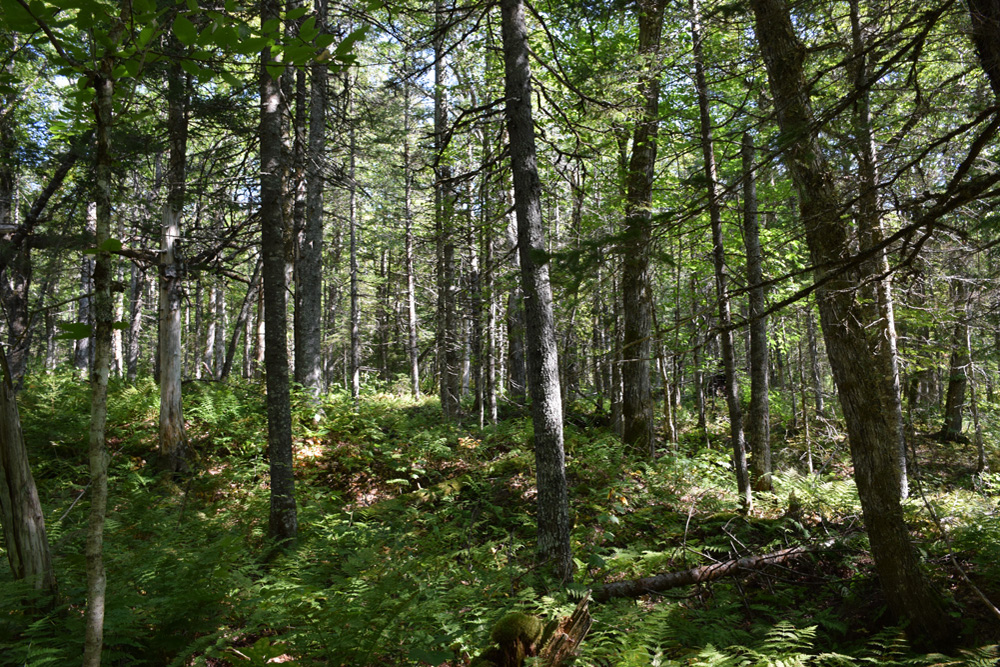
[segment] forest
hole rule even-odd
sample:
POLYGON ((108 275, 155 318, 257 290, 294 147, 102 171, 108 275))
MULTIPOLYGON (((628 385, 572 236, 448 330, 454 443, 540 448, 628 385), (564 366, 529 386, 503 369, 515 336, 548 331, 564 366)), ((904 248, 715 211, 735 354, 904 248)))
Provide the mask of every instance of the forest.
POLYGON ((1000 268, 1000 0, 609 0, 256 0, 0 0, 0 665, 312 665, 792 667, 994 667, 1000 655, 1000 268))

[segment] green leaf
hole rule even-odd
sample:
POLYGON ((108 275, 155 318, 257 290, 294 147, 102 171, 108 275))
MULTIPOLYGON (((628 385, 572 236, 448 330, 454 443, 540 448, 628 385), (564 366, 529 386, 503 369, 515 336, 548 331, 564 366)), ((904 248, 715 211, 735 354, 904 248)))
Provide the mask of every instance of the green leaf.
POLYGON ((87 324, 76 322, 57 322, 57 327, 63 331, 64 333, 58 335, 54 338, 62 340, 79 340, 87 338, 92 335, 93 327, 87 324))
POLYGON ((112 324, 112 329, 116 330, 127 331, 129 328, 129 323, 122 321, 117 321, 112 324))
POLYGON ((364 37, 367 31, 367 26, 363 26, 347 35, 337 47, 335 54, 335 57, 339 59, 344 59, 353 49, 355 42, 364 37))
POLYGON ((194 43, 197 36, 197 32, 194 26, 189 19, 182 15, 178 15, 173 22, 173 32, 176 37, 183 45, 188 46, 194 43))
POLYGON ((302 17, 307 13, 308 9, 303 6, 294 9, 287 13, 286 20, 292 21, 302 17))
POLYGON ((196 77, 200 75, 200 68, 197 64, 190 60, 185 59, 180 61, 180 65, 184 71, 191 75, 196 77))
POLYGON ((144 49, 148 45, 158 28, 158 24, 154 21, 144 26, 136 40, 136 45, 137 49, 144 49))
POLYGON ((200 9, 197 0, 186 0, 186 3, 189 9, 192 13, 196 13, 200 11, 200 9))
POLYGON ((285 70, 285 65, 272 65, 267 65, 267 69, 273 78, 277 80, 281 77, 285 70))
POLYGON ((244 82, 230 72, 226 70, 221 70, 220 74, 223 80, 233 88, 238 89, 242 88, 244 82))

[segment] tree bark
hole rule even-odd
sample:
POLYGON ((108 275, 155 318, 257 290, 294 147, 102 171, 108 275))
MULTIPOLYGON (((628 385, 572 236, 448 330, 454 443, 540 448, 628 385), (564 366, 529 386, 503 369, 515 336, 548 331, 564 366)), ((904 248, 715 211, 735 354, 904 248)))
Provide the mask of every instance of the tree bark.
POLYGON ((877 365, 869 335, 879 335, 866 329, 865 315, 856 298, 857 288, 868 278, 857 263, 851 263, 851 238, 840 214, 842 206, 815 127, 803 65, 805 49, 794 30, 786 0, 750 0, 756 21, 755 30, 768 74, 785 151, 784 160, 798 192, 800 210, 818 286, 816 292, 828 354, 846 422, 865 523, 881 585, 893 615, 909 621, 908 632, 944 646, 953 639, 952 625, 940 596, 923 575, 904 520, 900 499, 897 444, 887 423, 893 418, 890 407, 883 404, 879 379, 871 376, 877 365))
POLYGON ((162 214, 162 229, 159 271, 159 323, 158 352, 160 395, 159 426, 159 467, 166 472, 179 473, 187 469, 187 443, 182 403, 181 378, 183 364, 181 306, 185 295, 183 285, 184 272, 181 257, 180 226, 185 198, 187 123, 187 88, 184 73, 176 63, 169 71, 168 90, 168 140, 170 151, 168 166, 168 192, 162 214))
POLYGON ((141 339, 142 329, 142 315, 145 304, 146 278, 144 270, 134 263, 130 270, 129 326, 126 341, 125 363, 126 367, 126 378, 129 383, 133 383, 137 380, 139 362, 142 351, 141 339))
POLYGON ((435 172, 435 215, 437 263, 438 303, 437 343, 438 349, 439 392, 443 415, 447 421, 458 419, 460 408, 460 381, 459 336, 455 302, 454 239, 453 218, 456 198, 451 180, 452 172, 449 158, 446 154, 447 142, 447 117, 445 33, 445 3, 441 0, 435 0, 434 77, 434 124, 435 172))
POLYGON ((721 207, 717 190, 717 177, 712 126, 702 53, 702 40, 698 5, 697 0, 691 0, 693 53, 697 94, 699 105, 703 165, 707 186, 708 205, 713 242, 713 256, 716 284, 716 293, 719 312, 720 338, 725 378, 725 392, 730 424, 730 435, 733 454, 732 462, 736 476, 741 505, 745 512, 752 511, 753 503, 743 429, 743 420, 736 374, 736 363, 732 327, 731 306, 729 294, 729 279, 726 267, 721 215, 721 207))
MULTIPOLYGON (((84 324, 92 326, 94 322, 94 312, 93 297, 94 285, 93 281, 94 261, 92 255, 86 255, 81 259, 80 288, 81 296, 78 302, 78 322, 84 324)), ((74 366, 86 376, 92 363, 93 355, 93 335, 76 340, 74 347, 74 366)), ((97 210, 95 202, 89 202, 87 206, 86 221, 86 230, 88 238, 96 234, 96 225, 97 210)))
POLYGON ((44 516, 31 471, 15 398, 13 379, 2 345, 0 345, 0 449, 0 515, 8 561, 15 579, 26 579, 47 597, 42 607, 53 601, 58 591, 46 535, 44 516))
MULTIPOLYGON (((281 96, 277 79, 272 71, 280 66, 272 61, 271 50, 268 46, 262 51, 260 77, 261 111, 260 134, 261 172, 261 242, 264 306, 264 347, 267 399, 268 435, 268 453, 270 473, 270 501, 269 536, 279 543, 294 540, 297 534, 297 517, 294 490, 287 339, 286 286, 283 201, 284 197, 283 179, 282 122, 281 96)), ((261 22, 279 19, 279 3, 275 0, 261 0, 261 22)))
MULTIPOLYGON (((891 281, 886 249, 875 250, 885 237, 878 192, 878 161, 873 138, 870 107, 868 53, 870 48, 861 23, 859 0, 850 0, 853 60, 851 66, 856 97, 853 113, 855 147, 858 160, 858 181, 860 189, 855 208, 859 247, 862 252, 874 251, 864 272, 872 277, 863 293, 872 313, 865 320, 874 323, 881 334, 881 341, 876 343, 875 354, 879 366, 880 384, 885 405, 889 408, 890 427, 897 448, 900 494, 902 498, 908 497, 908 485, 905 436, 903 420, 896 332, 891 281)), ((807 418, 803 405, 803 419, 807 418)))
POLYGON ((963 418, 968 382, 967 372, 970 365, 967 342, 969 331, 967 310, 968 290, 964 280, 959 278, 951 283, 955 321, 952 338, 948 378, 944 411, 944 421, 939 436, 945 440, 956 440, 961 436, 963 428, 963 418))
MULTIPOLYGON (((305 170, 306 190, 306 208, 304 226, 299 236, 296 263, 296 297, 294 321, 295 333, 295 380, 315 396, 321 391, 323 383, 322 370, 322 293, 323 287, 322 264, 323 241, 326 116, 328 66, 317 59, 310 66, 310 84, 308 150, 305 170)), ((321 35, 326 32, 327 0, 317 0, 316 5, 316 27, 321 35)))
MULTIPOLYGON (((107 476, 108 458, 106 448, 107 393, 110 365, 113 316, 112 289, 112 254, 103 246, 111 238, 112 196, 112 154, 109 134, 112 122, 114 57, 106 54, 99 64, 99 71, 92 75, 95 92, 94 107, 96 126, 96 196, 95 219, 97 255, 94 264, 94 361, 91 367, 90 380, 92 392, 89 438, 90 506, 85 550, 87 566, 87 603, 85 615, 85 643, 83 661, 84 667, 99 667, 101 663, 106 585, 106 576, 103 559, 103 535, 107 504, 107 476)), ((110 41, 114 44, 118 37, 112 37, 110 41)))
POLYGON ((655 454, 655 425, 651 384, 652 320, 651 280, 649 270, 652 235, 652 188, 657 149, 660 87, 659 80, 660 67, 659 55, 665 0, 637 0, 636 7, 639 29, 638 57, 644 69, 638 86, 643 105, 633 131, 631 155, 626 174, 626 205, 622 274, 623 340, 622 351, 623 443, 651 456, 655 454))
MULTIPOLYGON (((227 348, 219 379, 225 381, 230 375, 235 356, 236 349, 241 335, 245 333, 249 338, 249 330, 247 326, 251 308, 258 297, 258 288, 262 263, 262 259, 258 258, 244 298, 227 348)), ((249 356, 249 346, 245 345, 244 357, 249 356)))
POLYGON ((771 461, 769 407, 769 354, 765 297, 763 282, 762 259, 754 166, 754 146, 749 132, 744 132, 742 144, 744 210, 744 240, 747 256, 747 280, 749 295, 750 340, 749 351, 751 389, 746 432, 752 454, 750 464, 755 489, 759 491, 771 490, 771 461))
POLYGON ((541 187, 538 175, 531 101, 531 86, 527 35, 523 0, 502 0, 501 6, 505 80, 506 114, 514 186, 522 285, 525 303, 527 355, 532 411, 537 478, 538 559, 564 581, 571 580, 574 566, 571 553, 568 502, 555 326, 548 263, 546 259, 541 210, 541 187))
POLYGON ((996 98, 1000 101, 1000 0, 967 0, 972 24, 972 35, 981 65, 987 77, 996 98))
POLYGON ((411 163, 410 134, 411 129, 410 88, 409 83, 404 83, 404 143, 403 150, 404 186, 405 266, 407 289, 407 345, 411 393, 413 398, 421 398, 419 362, 418 331, 418 322, 416 304, 416 281, 414 259, 414 239, 412 201, 413 181, 413 169, 411 163))

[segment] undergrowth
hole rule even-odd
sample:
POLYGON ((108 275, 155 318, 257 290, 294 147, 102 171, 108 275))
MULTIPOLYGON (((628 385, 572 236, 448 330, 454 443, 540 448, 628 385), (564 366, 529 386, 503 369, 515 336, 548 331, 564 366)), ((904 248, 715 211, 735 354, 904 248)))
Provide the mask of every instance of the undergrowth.
MULTIPOLYGON (((840 458, 818 475, 790 469, 775 475, 775 492, 757 494, 755 515, 742 516, 722 435, 691 438, 652 461, 623 450, 615 436, 584 415, 568 421, 566 439, 576 583, 563 589, 539 578, 533 560, 535 498, 530 419, 516 415, 483 431, 441 422, 437 403, 371 392, 357 405, 344 393, 330 393, 317 404, 307 393, 294 395, 299 538, 294 547, 265 562, 268 507, 265 406, 258 386, 196 382, 185 386, 185 412, 192 451, 192 473, 180 481, 156 476, 150 464, 156 450, 158 397, 151 379, 134 386, 113 382, 109 396, 110 499, 105 541, 108 584, 104 664, 149 666, 298 664, 303 665, 463 665, 484 647, 494 621, 515 609, 553 618, 570 613, 581 593, 599 584, 833 539, 835 546, 787 565, 641 599, 591 604, 594 625, 577 663, 581 665, 771 666, 820 665, 994 665, 997 634, 950 568, 949 553, 989 595, 1000 592, 1000 528, 996 519, 1000 476, 987 475, 940 484, 929 481, 905 509, 932 577, 951 591, 966 623, 966 650, 950 657, 912 652, 884 609, 867 550, 856 490, 845 474, 843 444, 831 439, 821 446, 840 458)), ((0 665, 74 665, 82 654, 89 388, 69 374, 31 378, 19 400, 60 584, 60 605, 46 615, 31 614, 30 594, 0 565, 0 665)), ((785 460, 800 460, 792 440, 783 443, 785 460)))

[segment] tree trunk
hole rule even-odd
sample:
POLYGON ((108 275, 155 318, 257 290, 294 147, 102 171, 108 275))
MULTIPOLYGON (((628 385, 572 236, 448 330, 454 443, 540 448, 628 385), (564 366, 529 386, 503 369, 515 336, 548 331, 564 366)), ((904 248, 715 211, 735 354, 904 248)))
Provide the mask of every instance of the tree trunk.
POLYGON ((631 157, 627 169, 625 225, 622 272, 623 342, 622 348, 623 414, 623 443, 651 456, 655 453, 655 425, 651 384, 652 330, 650 259, 652 235, 652 188, 657 149, 660 86, 659 81, 660 66, 659 55, 665 0, 637 0, 636 7, 639 29, 638 57, 644 68, 639 84, 639 92, 643 102, 642 110, 633 130, 631 157))
MULTIPOLYGON (((262 263, 262 259, 258 258, 237 318, 233 328, 233 332, 226 350, 225 358, 220 373, 219 379, 225 381, 230 375, 235 356, 236 349, 241 335, 246 330, 247 337, 249 337, 249 331, 247 327, 251 308, 258 297, 258 288, 262 263)), ((249 346, 245 346, 244 358, 249 357, 249 346)))
MULTIPOLYGON (((352 123, 349 133, 350 137, 349 142, 349 237, 350 289, 350 359, 351 393, 355 405, 359 399, 361 384, 360 298, 358 256, 358 224, 355 175, 356 149, 356 130, 352 123)), ((351 110, 351 94, 348 90, 348 116, 351 110)))
POLYGON ((187 443, 182 405, 181 374, 183 361, 181 307, 184 296, 180 241, 181 237, 180 226, 185 196, 187 117, 186 113, 187 89, 184 74, 178 64, 170 68, 168 87, 168 139, 170 150, 168 173, 168 192, 162 215, 162 229, 159 271, 159 328, 158 353, 160 393, 159 430, 159 468, 172 474, 187 470, 187 443))
POLYGON ((13 379, 2 345, 0 345, 0 449, 0 512, 7 558, 15 579, 26 579, 49 599, 40 606, 47 606, 55 597, 57 589, 45 528, 43 512, 31 472, 16 403, 13 379))
POLYGON ((214 367, 217 324, 218 301, 219 293, 217 278, 206 287, 207 298, 204 308, 203 322, 205 323, 205 339, 204 352, 200 362, 204 376, 213 380, 216 376, 214 367))
POLYGON ((972 26, 972 36, 982 68, 987 76, 995 96, 1000 100, 1000 0, 967 0, 972 26))
MULTIPOLYGON (((708 205, 713 242, 713 252, 722 354, 725 377, 725 393, 729 416, 731 445, 733 452, 733 462, 741 504, 745 512, 752 511, 753 504, 742 422, 742 412, 736 375, 736 364, 732 328, 731 308, 721 218, 721 207, 717 191, 717 178, 713 135, 709 105, 708 92, 703 65, 701 28, 697 0, 691 0, 693 53, 697 94, 699 103, 703 165, 708 191, 708 205)), ((766 479, 766 473, 762 473, 762 478, 766 479)))
MULTIPOLYGON (((103 560, 103 535, 107 504, 107 476, 108 458, 106 449, 107 391, 110 367, 113 314, 112 291, 112 255, 104 246, 111 236, 112 200, 112 157, 109 133, 112 125, 114 58, 108 54, 100 61, 100 70, 92 75, 95 92, 94 106, 96 125, 96 192, 95 222, 97 255, 94 264, 94 357, 90 378, 92 393, 89 437, 90 505, 85 553, 87 565, 87 605, 85 615, 85 643, 83 661, 84 667, 99 667, 101 663, 105 604, 106 576, 103 560)), ((116 36, 111 39, 112 44, 118 40, 116 36)))
POLYGON ((750 465, 755 489, 759 491, 771 490, 771 461, 769 407, 769 352, 767 336, 767 321, 765 313, 765 291, 763 285, 762 259, 754 166, 754 148, 750 133, 744 132, 742 146, 744 209, 744 240, 747 256, 747 281, 749 293, 749 331, 750 337, 749 358, 751 390, 746 432, 752 454, 750 465))
MULTIPOLYGON (((314 395, 318 395, 323 386, 322 367, 322 301, 323 287, 322 264, 323 241, 326 115, 328 66, 317 59, 310 66, 310 85, 308 151, 305 174, 306 188, 306 208, 304 226, 299 236, 296 263, 296 299, 294 315, 295 343, 295 380, 314 395)), ((317 0, 316 5, 316 27, 320 34, 326 33, 327 0, 317 0)))
MULTIPOLYGON (((261 243, 265 326, 264 331, 268 429, 268 454, 270 473, 270 501, 269 536, 279 543, 294 540, 297 534, 297 518, 294 488, 287 339, 286 288, 283 201, 284 195, 283 182, 282 120, 281 97, 278 82, 272 71, 281 68, 271 59, 271 48, 267 47, 262 51, 260 77, 261 111, 260 133, 261 187, 261 243)), ((277 0, 261 0, 261 21, 279 20, 280 8, 277 0)))
MULTIPOLYGON (((871 118, 867 54, 871 48, 863 34, 858 0, 850 0, 853 60, 851 66, 856 97, 853 116, 858 166, 858 181, 860 189, 855 208, 860 251, 871 251, 879 246, 885 238, 878 193, 878 162, 874 145, 871 118)), ((875 355, 879 366, 880 384, 885 405, 889 408, 891 422, 887 425, 892 431, 897 448, 900 494, 902 498, 908 497, 908 482, 906 460, 906 449, 899 376, 898 354, 891 281, 888 260, 885 249, 874 250, 864 272, 873 277, 863 292, 863 301, 871 303, 872 313, 865 321, 876 323, 883 339, 876 344, 875 355)))
POLYGON ((818 338, 816 334, 815 319, 811 307, 806 309, 806 317, 809 359, 815 404, 815 408, 818 416, 825 416, 825 411, 824 398, 823 394, 819 360, 818 345, 818 338))
POLYGON ((129 312, 128 334, 126 340, 125 362, 126 366, 126 378, 129 383, 133 383, 137 380, 139 362, 142 351, 141 337, 142 333, 142 315, 145 304, 146 278, 144 271, 137 265, 133 264, 130 269, 129 312))
POLYGON ((756 34, 765 63, 785 148, 785 162, 798 192, 800 210, 818 286, 816 292, 828 354, 846 422, 859 494, 875 564, 890 609, 898 618, 909 620, 908 632, 943 646, 954 639, 953 623, 944 610, 940 595, 923 576, 905 524, 900 500, 898 447, 888 423, 895 417, 883 402, 880 381, 872 375, 877 366, 869 335, 878 337, 878 332, 869 332, 855 290, 868 278, 858 264, 842 264, 851 257, 851 239, 840 213, 842 207, 819 138, 810 104, 803 63, 806 50, 794 31, 786 0, 750 0, 756 21, 756 34))
POLYGON ((412 201, 413 179, 413 169, 411 165, 410 138, 411 111, 410 106, 410 85, 404 83, 404 153, 403 157, 404 179, 405 266, 407 289, 407 345, 411 393, 413 397, 418 399, 421 397, 419 363, 418 326, 416 303, 416 281, 414 261, 414 239, 412 201))
MULTIPOLYGON (((94 287, 93 282, 94 260, 91 255, 85 255, 81 261, 80 288, 81 296, 78 302, 78 322, 84 324, 92 326, 94 321, 93 308, 93 295, 94 287)), ((86 376, 92 363, 93 351, 93 335, 76 340, 74 350, 74 366, 86 376)), ((86 222, 87 237, 96 234, 96 221, 97 213, 96 204, 90 201, 87 205, 86 222)))
POLYGON ((445 3, 441 0, 435 0, 434 77, 434 137, 435 161, 435 215, 437 263, 438 305, 437 339, 438 353, 439 391, 442 410, 445 420, 456 420, 459 415, 460 381, 459 336, 455 302, 453 221, 455 201, 450 159, 446 154, 447 140, 447 117, 445 33, 445 3))
POLYGON ((534 128, 532 120, 531 89, 527 34, 523 0, 502 0, 501 4, 507 124, 514 186, 522 285, 525 297, 527 356, 532 409, 537 477, 538 560, 564 581, 571 580, 574 566, 571 552, 567 489, 555 326, 548 263, 539 259, 546 256, 541 211, 541 187, 537 171, 534 128))
POLYGON ((939 436, 945 440, 956 440, 961 436, 963 428, 963 416, 968 382, 967 373, 970 363, 967 341, 969 334, 969 329, 967 312, 968 290, 963 279, 955 279, 952 283, 952 294, 954 307, 955 321, 952 339, 947 388, 944 411, 944 421, 939 436))

